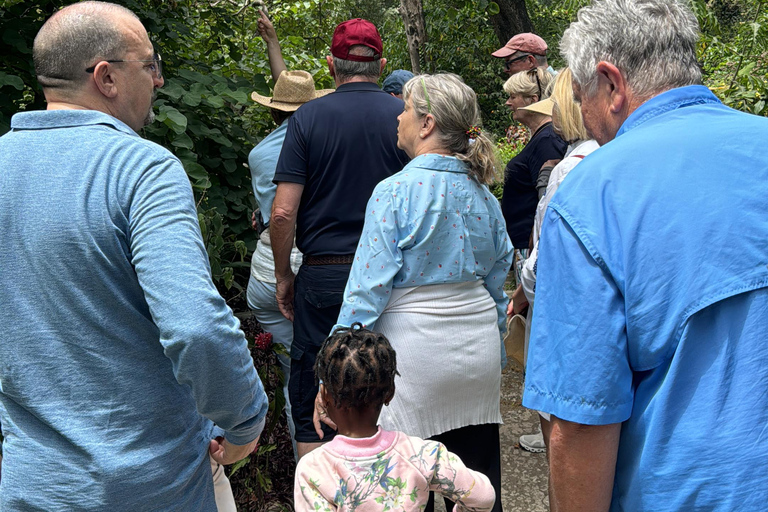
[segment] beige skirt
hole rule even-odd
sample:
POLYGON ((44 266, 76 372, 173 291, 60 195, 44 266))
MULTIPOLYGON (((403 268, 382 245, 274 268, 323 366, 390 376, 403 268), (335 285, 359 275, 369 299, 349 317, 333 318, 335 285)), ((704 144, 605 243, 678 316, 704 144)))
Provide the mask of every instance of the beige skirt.
POLYGON ((396 391, 393 401, 382 409, 379 421, 383 428, 425 438, 465 426, 502 422, 500 411, 500 337, 495 303, 481 281, 477 281, 394 289, 388 305, 376 324, 375 330, 384 334, 397 352, 397 365, 400 376, 396 378, 396 391))

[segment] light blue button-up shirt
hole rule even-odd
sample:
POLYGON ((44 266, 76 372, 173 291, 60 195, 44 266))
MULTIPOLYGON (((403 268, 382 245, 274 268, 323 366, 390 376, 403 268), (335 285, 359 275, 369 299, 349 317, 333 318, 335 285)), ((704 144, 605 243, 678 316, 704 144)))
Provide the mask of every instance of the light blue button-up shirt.
POLYGON ((96 111, 59 110, 22 113, 12 117, 12 131, 0 139, 0 347, 0 420, 5 438, 0 495, 0 510, 27 511, 216 510, 208 448, 216 423, 230 442, 245 445, 260 434, 269 405, 238 322, 213 285, 189 181, 178 159, 165 149, 142 138, 118 119, 96 111))
POLYGON ((576 165, 551 200, 542 226, 536 296, 522 405, 590 426, 622 423, 610 511, 763 511, 768 500, 768 258, 768 152, 768 119, 739 112, 724 106, 705 86, 695 85, 668 90, 641 104, 624 122, 616 137, 576 165))
POLYGON ((417 156, 401 171, 377 185, 367 205, 365 223, 344 295, 344 299, 336 327, 359 322, 371 329, 387 305, 392 289, 435 284, 452 283, 481 279, 497 306, 500 333, 505 331, 506 308, 508 300, 502 288, 511 263, 512 248, 498 201, 489 190, 468 175, 466 164, 454 157, 431 154, 417 156))

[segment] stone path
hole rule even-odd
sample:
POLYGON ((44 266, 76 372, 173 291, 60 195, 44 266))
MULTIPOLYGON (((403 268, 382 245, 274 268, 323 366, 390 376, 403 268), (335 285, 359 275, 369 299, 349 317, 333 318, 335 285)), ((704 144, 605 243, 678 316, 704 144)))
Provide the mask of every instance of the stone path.
POLYGON ((520 367, 511 360, 502 375, 501 408, 504 423, 500 430, 502 473, 502 504, 504 512, 549 512, 547 487, 548 483, 548 471, 545 453, 531 453, 519 448, 518 440, 520 435, 536 432, 539 422, 537 413, 521 406, 523 374, 520 367))

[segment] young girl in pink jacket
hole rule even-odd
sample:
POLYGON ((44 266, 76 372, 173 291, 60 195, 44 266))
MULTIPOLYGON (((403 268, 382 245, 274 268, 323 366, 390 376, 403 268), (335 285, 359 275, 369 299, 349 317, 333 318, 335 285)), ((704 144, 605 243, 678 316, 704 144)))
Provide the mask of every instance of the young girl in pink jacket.
POLYGON ((458 457, 447 450, 443 444, 381 429, 377 424, 381 408, 391 401, 395 392, 396 354, 386 338, 355 323, 351 328, 339 328, 324 342, 316 359, 315 373, 320 385, 320 414, 327 423, 335 424, 338 434, 333 440, 303 457, 297 466, 294 493, 295 511, 385 511, 392 510, 423 511, 431 490, 454 502, 454 511, 490 511, 495 501, 495 494, 488 477, 466 467, 458 457))

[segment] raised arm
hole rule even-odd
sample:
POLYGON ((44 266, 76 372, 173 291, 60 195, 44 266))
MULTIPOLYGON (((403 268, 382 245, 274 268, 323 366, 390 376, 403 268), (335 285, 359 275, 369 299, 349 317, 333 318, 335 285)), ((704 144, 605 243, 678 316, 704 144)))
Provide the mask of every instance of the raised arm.
POLYGON ((279 42, 274 26, 263 8, 259 9, 260 17, 258 21, 258 28, 260 34, 267 46, 267 54, 270 65, 273 81, 275 84, 281 73, 287 69, 281 52, 281 48, 279 42))

